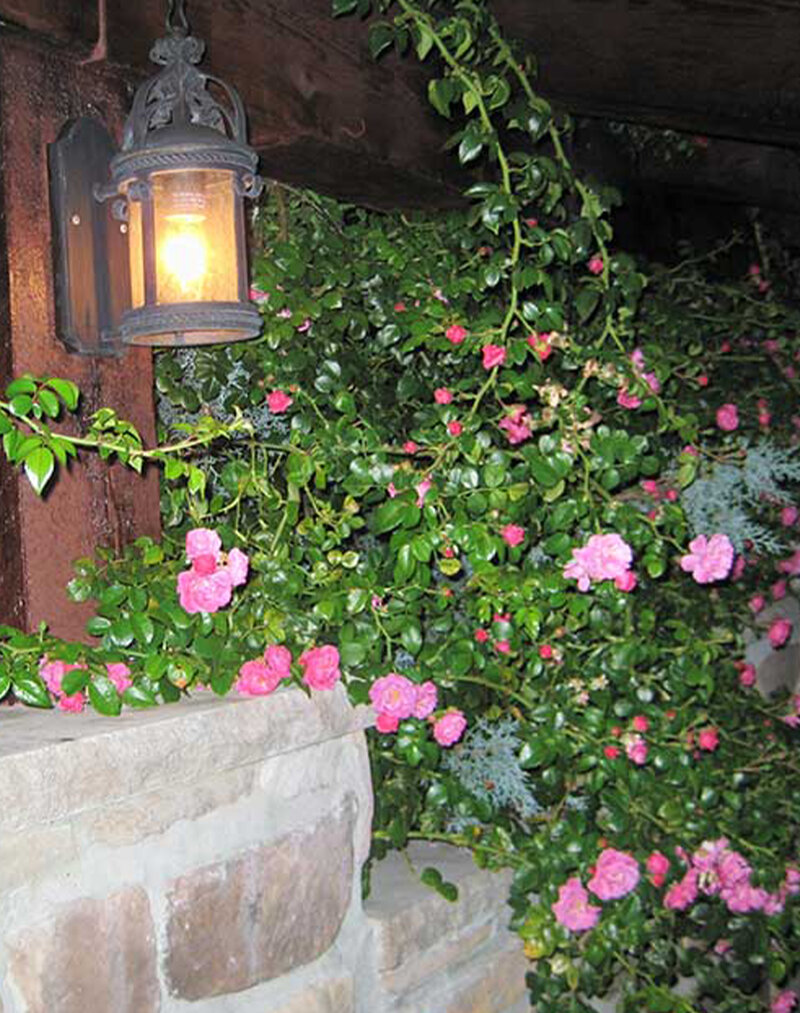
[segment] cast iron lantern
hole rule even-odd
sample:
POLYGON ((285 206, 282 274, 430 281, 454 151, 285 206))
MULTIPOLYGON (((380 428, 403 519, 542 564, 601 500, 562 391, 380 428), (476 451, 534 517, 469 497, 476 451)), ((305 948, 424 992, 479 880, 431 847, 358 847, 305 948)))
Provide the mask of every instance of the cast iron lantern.
POLYGON ((61 335, 70 349, 91 354, 118 354, 123 345, 186 345, 236 341, 256 336, 262 327, 259 312, 250 302, 243 200, 259 196, 262 182, 256 173, 257 155, 246 143, 245 113, 238 94, 220 80, 197 70, 205 44, 189 34, 181 0, 171 0, 167 36, 154 43, 150 57, 164 68, 139 88, 125 126, 121 150, 116 153, 106 129, 94 119, 78 119, 51 149, 52 194, 58 243, 57 300, 61 335), (209 84, 221 93, 224 101, 216 101, 209 84))

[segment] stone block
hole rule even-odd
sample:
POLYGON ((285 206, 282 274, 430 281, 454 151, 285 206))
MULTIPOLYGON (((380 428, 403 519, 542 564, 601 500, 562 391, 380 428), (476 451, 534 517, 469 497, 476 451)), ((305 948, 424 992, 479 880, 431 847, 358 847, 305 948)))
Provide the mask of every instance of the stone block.
POLYGON ((507 1013, 526 1008, 527 994, 525 975, 529 965, 518 939, 510 937, 502 947, 494 947, 445 974, 439 975, 407 996, 401 1004, 392 1008, 394 1013, 507 1013))
POLYGON ((469 928, 490 922, 504 926, 510 918, 506 903, 511 877, 509 872, 495 873, 477 869, 469 853, 447 845, 421 843, 410 846, 408 855, 414 868, 420 871, 429 865, 439 869, 444 879, 456 883, 460 898, 454 904, 421 883, 401 854, 393 853, 375 865, 372 875, 372 891, 363 908, 373 925, 377 949, 377 967, 380 972, 396 969, 407 962, 424 959, 429 950, 449 938, 458 938, 469 928))
POLYGON ((101 900, 81 898, 60 906, 49 921, 24 928, 8 939, 8 981, 25 1013, 83 1013, 107 1011, 115 1013, 156 1013, 160 1008, 160 995, 156 972, 155 934, 148 899, 144 891, 137 887, 123 890, 101 900))
POLYGON ((321 956, 334 943, 351 900, 354 870, 353 851, 354 806, 349 806, 320 820, 316 825, 285 835, 271 843, 250 850, 233 859, 196 870, 175 880, 167 889, 167 953, 165 969, 171 993, 178 998, 192 1000, 238 992, 280 976, 321 956))
POLYGON ((264 1009, 263 1013, 355 1013, 353 980, 349 977, 341 977, 308 987, 298 992, 279 1007, 271 1005, 264 1009))

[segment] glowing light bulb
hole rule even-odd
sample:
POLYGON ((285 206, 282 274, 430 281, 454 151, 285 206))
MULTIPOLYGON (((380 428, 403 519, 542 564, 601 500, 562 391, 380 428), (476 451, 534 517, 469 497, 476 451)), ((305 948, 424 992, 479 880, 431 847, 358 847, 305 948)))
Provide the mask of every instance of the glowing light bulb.
POLYGON ((203 237, 192 229, 171 231, 161 246, 160 257, 163 267, 173 282, 184 296, 191 293, 193 289, 198 290, 198 295, 207 271, 207 251, 203 237))

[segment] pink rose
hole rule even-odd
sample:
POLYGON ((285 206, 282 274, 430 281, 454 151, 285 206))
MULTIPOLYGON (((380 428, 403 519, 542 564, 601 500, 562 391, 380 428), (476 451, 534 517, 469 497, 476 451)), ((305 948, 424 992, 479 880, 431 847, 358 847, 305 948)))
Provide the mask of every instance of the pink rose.
POLYGON ((124 663, 106 663, 106 669, 108 677, 120 694, 124 693, 132 684, 131 672, 128 666, 124 663))
POLYGON ((451 403, 453 399, 453 394, 448 388, 437 388, 434 392, 434 399, 437 404, 442 405, 446 405, 451 403))
POLYGON ((59 660, 50 661, 44 656, 39 663, 39 673, 50 693, 57 697, 62 695, 61 684, 64 676, 70 671, 87 668, 84 664, 74 663, 69 663, 59 660))
POLYGON ((446 329, 445 337, 454 345, 457 345, 463 342, 468 332, 462 325, 452 325, 446 329))
POLYGON ((777 565, 777 569, 784 574, 795 576, 800 575, 800 549, 797 549, 792 555, 785 560, 780 561, 777 565))
POLYGON ((483 367, 488 370, 503 364, 506 359, 507 352, 505 347, 489 344, 483 347, 483 367))
POLYGON ((589 897, 578 877, 572 877, 559 887, 559 899, 550 906, 558 922, 564 927, 570 931, 580 932, 593 928, 599 920, 601 913, 601 908, 589 903, 589 897))
POLYGON ((463 431, 463 424, 459 421, 455 420, 448 422, 447 427, 448 431, 451 436, 457 437, 461 435, 463 431))
POLYGON ((405 453, 412 454, 416 453, 419 448, 417 444, 411 440, 407 440, 403 445, 403 449, 405 453))
POLYGON ((267 404, 270 411, 275 414, 282 413, 293 403, 293 399, 281 389, 275 389, 267 397, 267 404))
POLYGON ((329 645, 322 646, 309 649, 300 656, 299 663, 304 669, 303 680, 310 688, 320 690, 332 690, 341 675, 339 668, 339 653, 336 647, 329 645))
POLYGON ((648 731, 649 727, 649 721, 645 715, 635 715, 631 722, 633 729, 637 732, 643 733, 648 731))
POLYGON ((417 702, 417 686, 406 677, 396 673, 390 673, 374 681, 369 691, 369 697, 375 711, 400 720, 410 717, 413 713, 417 702))
POLYGON ((564 569, 564 577, 577 579, 579 591, 587 591, 592 582, 623 577, 630 567, 633 557, 631 549, 617 533, 607 535, 597 534, 590 537, 584 547, 572 550, 573 559, 564 569))
POLYGON ((754 615, 762 611, 765 606, 765 600, 764 596, 760 594, 756 594, 750 598, 748 605, 749 609, 754 615))
POLYGON ((79 713, 84 709, 85 703, 85 698, 83 692, 78 692, 69 696, 61 696, 58 701, 57 705, 59 709, 66 712, 79 713))
POLYGON ((771 624, 768 631, 768 637, 773 648, 780 648, 788 641, 792 631, 792 624, 787 618, 777 618, 771 624))
MULTIPOLYGON (((180 604, 188 614, 195 614, 200 612, 213 613, 226 606, 231 601, 233 585, 231 575, 225 567, 206 574, 204 565, 198 570, 193 563, 192 569, 178 574, 177 587, 180 604)), ((201 556, 199 560, 204 563, 208 558, 201 556)))
POLYGON ((782 525, 788 527, 794 526, 798 518, 798 509, 794 506, 788 506, 781 509, 780 520, 782 525))
POLYGON ((694 902, 697 896, 698 871, 691 867, 679 882, 673 884, 667 891, 664 897, 664 907, 673 910, 684 910, 694 902))
POLYGON ((475 640, 480 643, 486 643, 489 639, 489 634, 485 630, 481 629, 476 629, 474 635, 475 640))
POLYGON ((221 550, 222 545, 220 537, 214 530, 199 528, 187 532, 185 541, 186 555, 191 562, 200 555, 211 555, 216 561, 221 550))
POLYGON ((602 257, 598 255, 595 255, 588 261, 587 266, 589 272, 595 275, 601 275, 604 269, 604 261, 602 257))
POLYGON ((606 758, 611 759, 615 759, 619 757, 620 751, 618 747, 612 745, 608 745, 604 747, 603 752, 606 758))
POLYGON ((797 1002, 797 993, 792 990, 784 990, 776 995, 771 1004, 770 1009, 771 1013, 791 1013, 797 1002))
POLYGON ((787 583, 785 579, 781 579, 774 583, 771 588, 771 594, 774 601, 782 600, 787 595, 787 583))
POLYGON ((739 679, 740 685, 746 688, 752 687, 756 681, 756 670, 753 664, 746 664, 741 667, 739 674, 739 679))
POLYGON ((432 483, 429 479, 425 478, 416 485, 415 490, 417 493, 417 498, 416 505, 421 509, 423 506, 428 493, 432 487, 432 483))
POLYGON ((507 524, 501 530, 501 534, 504 541, 511 547, 515 547, 521 544, 525 538, 525 528, 514 524, 507 524))
POLYGON ((597 861, 594 874, 587 884, 589 890, 602 900, 606 901, 623 897, 632 891, 639 882, 640 876, 638 863, 630 854, 611 848, 606 848, 600 854, 597 861))
POLYGON ((416 699, 413 712, 413 717, 424 720, 430 716, 437 706, 438 696, 436 685, 429 680, 416 687, 416 699))
POLYGON ((439 745, 446 747, 450 746, 457 742, 462 736, 467 724, 466 718, 460 710, 451 707, 445 714, 436 720, 433 727, 434 738, 439 745))
POLYGON ((690 553, 682 557, 680 561, 681 570, 692 573, 695 582, 703 584, 723 579, 729 575, 733 563, 734 549, 727 535, 718 533, 709 539, 704 535, 698 536, 689 543, 690 553))
POLYGON ((376 729, 383 734, 388 734, 396 732, 399 726, 399 719, 383 712, 377 714, 376 721, 376 729))
POLYGON ((659 887, 663 885, 670 868, 670 862, 668 858, 659 851, 654 851, 648 857, 645 864, 654 886, 659 887))
POLYGON ((261 289, 256 285, 251 285, 249 291, 249 299, 253 302, 259 305, 266 303, 270 298, 269 294, 261 289))
POLYGON ((621 591, 627 593, 635 589, 638 583, 638 579, 635 573, 630 570, 614 578, 614 583, 616 588, 621 591))
POLYGON ((541 335, 534 332, 527 337, 527 343, 534 351, 542 362, 546 361, 552 353, 553 349, 551 344, 552 334, 542 333, 541 335))
POLYGON ((234 587, 239 586, 246 582, 249 566, 249 560, 247 556, 237 548, 233 548, 227 555, 227 561, 226 568, 229 574, 234 587))
POLYGON ((726 403, 717 410, 716 417, 717 426, 724 431, 734 431, 738 428, 739 422, 737 406, 731 403, 726 403))
POLYGON ((498 640, 495 644, 495 649, 498 653, 505 654, 509 654, 511 651, 511 647, 510 643, 507 639, 498 640))
POLYGON ((254 696, 260 696, 267 695, 273 692, 281 682, 282 676, 279 670, 271 666, 261 657, 244 663, 239 670, 239 677, 234 686, 241 695, 254 696))
POLYGON ((626 755, 635 765, 644 765, 647 759, 648 749, 646 742, 640 735, 633 735, 626 743, 626 755))
POLYGON ((532 435, 532 420, 524 405, 513 406, 512 414, 500 421, 499 428, 504 430, 507 434, 508 438, 510 444, 515 445, 525 441, 532 435))
POLYGON ((641 406, 641 400, 638 396, 630 394, 627 390, 624 386, 619 390, 616 401, 620 406, 630 410, 634 410, 641 406))
POLYGON ((280 680, 291 677, 291 669, 292 655, 288 648, 278 645, 272 645, 267 647, 264 653, 264 662, 274 677, 276 677, 280 680))
POLYGON ((717 729, 713 727, 708 727, 701 730, 698 735, 698 745, 700 749, 707 751, 714 751, 717 747, 719 743, 719 737, 717 729))
POLYGON ((394 311, 398 313, 406 312, 406 306, 404 302, 399 301, 394 304, 394 311))

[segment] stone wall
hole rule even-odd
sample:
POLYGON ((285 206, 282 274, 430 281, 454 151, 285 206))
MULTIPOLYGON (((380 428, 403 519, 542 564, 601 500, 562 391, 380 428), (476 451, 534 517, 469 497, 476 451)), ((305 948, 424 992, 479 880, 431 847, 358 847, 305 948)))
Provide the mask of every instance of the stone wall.
POLYGON ((422 886, 397 854, 376 868, 370 899, 362 906, 359 873, 368 852, 372 797, 364 730, 371 712, 349 707, 342 690, 307 697, 298 690, 283 690, 264 700, 217 700, 203 694, 182 704, 109 718, 12 708, 2 710, 0 749, 0 1013, 476 1013, 523 1013, 525 961, 505 928, 506 880, 475 869, 469 856, 427 845, 411 849, 410 860, 421 868, 434 864, 461 888, 461 902, 452 905, 422 886))

